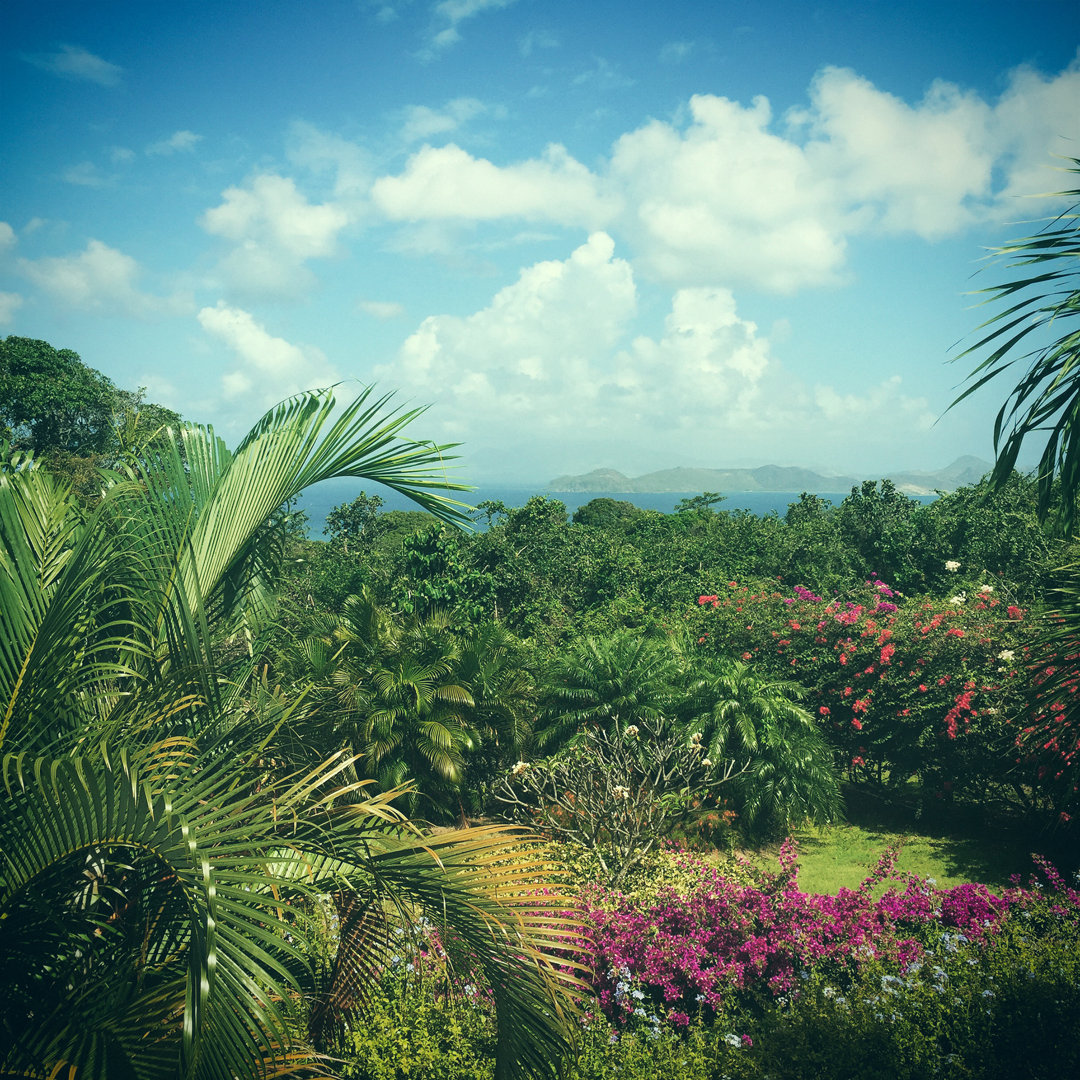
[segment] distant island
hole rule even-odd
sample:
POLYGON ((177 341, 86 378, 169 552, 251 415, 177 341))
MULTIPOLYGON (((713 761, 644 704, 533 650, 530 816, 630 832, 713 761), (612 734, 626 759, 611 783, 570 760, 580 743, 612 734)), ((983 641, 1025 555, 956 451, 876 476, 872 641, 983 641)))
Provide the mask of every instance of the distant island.
POLYGON ((717 491, 722 493, 760 491, 824 493, 838 493, 859 485, 865 479, 890 479, 898 490, 910 495, 929 495, 976 483, 992 469, 992 464, 972 456, 962 456, 945 468, 933 472, 912 470, 888 472, 882 476, 863 477, 847 476, 826 476, 801 467, 768 465, 750 469, 716 469, 679 467, 657 471, 631 478, 613 469, 597 469, 582 475, 565 475, 557 477, 548 484, 548 491, 588 493, 653 493, 717 491))

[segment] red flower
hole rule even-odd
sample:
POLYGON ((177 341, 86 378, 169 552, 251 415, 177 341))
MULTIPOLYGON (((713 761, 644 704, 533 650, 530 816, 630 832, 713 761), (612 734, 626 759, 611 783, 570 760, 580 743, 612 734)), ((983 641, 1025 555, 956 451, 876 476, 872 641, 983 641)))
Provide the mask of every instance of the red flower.
POLYGON ((861 721, 857 718, 852 719, 852 726, 857 730, 861 731, 863 726, 861 721))
POLYGON ((819 714, 826 717, 830 715, 830 711, 829 707, 825 706, 821 706, 819 709, 819 714))

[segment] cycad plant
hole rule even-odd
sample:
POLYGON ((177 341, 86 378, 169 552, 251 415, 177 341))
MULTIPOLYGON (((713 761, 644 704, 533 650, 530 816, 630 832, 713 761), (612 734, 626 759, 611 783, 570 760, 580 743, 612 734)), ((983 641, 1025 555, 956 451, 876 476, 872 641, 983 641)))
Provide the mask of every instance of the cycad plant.
POLYGON ((805 692, 798 684, 761 675, 744 662, 725 658, 703 661, 696 657, 683 706, 690 726, 698 728, 711 759, 732 759, 749 762, 747 770, 733 778, 731 790, 741 816, 750 828, 783 827, 809 819, 820 823, 837 819, 842 807, 839 783, 830 748, 808 711, 798 702, 805 692))
POLYGON ((536 734, 537 745, 549 752, 566 744, 581 729, 594 726, 609 730, 661 718, 676 700, 674 691, 680 676, 676 656, 668 641, 636 631, 622 630, 602 638, 587 638, 572 645, 544 674, 544 709, 536 734))
POLYGON ((304 1029, 304 1016, 358 1007, 386 949, 389 924, 425 913, 454 924, 488 977, 500 1012, 499 1075, 544 1074, 565 1050, 569 977, 553 955, 575 931, 571 905, 557 887, 538 904, 535 879, 543 869, 524 836, 501 830, 462 831, 437 840, 419 836, 390 803, 400 792, 371 793, 348 754, 291 766, 281 733, 301 725, 305 701, 267 686, 250 695, 262 627, 272 608, 274 540, 265 525, 276 509, 318 479, 359 475, 405 492, 446 520, 458 520, 457 506, 436 491, 458 488, 441 474, 443 448, 402 440, 399 432, 415 413, 396 414, 366 393, 339 412, 329 391, 294 398, 266 416, 233 454, 207 429, 187 426, 155 444, 155 458, 102 479, 103 497, 91 513, 27 458, 0 463, 0 913, 0 1072, 8 1076, 258 1078, 320 1067, 304 1029), (311 903, 330 895, 350 914, 329 985, 320 986, 312 960, 311 903))

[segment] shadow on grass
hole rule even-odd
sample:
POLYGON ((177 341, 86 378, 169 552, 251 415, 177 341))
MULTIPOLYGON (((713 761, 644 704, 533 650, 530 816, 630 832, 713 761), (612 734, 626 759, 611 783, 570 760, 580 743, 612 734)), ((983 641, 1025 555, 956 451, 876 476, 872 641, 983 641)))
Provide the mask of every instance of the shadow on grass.
MULTIPOLYGON (((890 845, 900 844, 897 873, 933 878, 944 887, 967 881, 981 882, 997 892, 1009 885, 1011 876, 1019 874, 1024 882, 1035 867, 1030 856, 1033 852, 1046 856, 1068 875, 1075 867, 1075 853, 1058 850, 1052 835, 1024 828, 1020 823, 986 817, 977 807, 945 803, 932 807, 932 813, 921 813, 911 791, 902 793, 906 798, 886 798, 876 791, 859 788, 847 789, 847 823, 823 828, 799 830, 796 834, 800 849, 800 886, 811 892, 834 892, 841 887, 856 888, 866 878, 890 845)), ((775 864, 775 850, 758 853, 775 864)))

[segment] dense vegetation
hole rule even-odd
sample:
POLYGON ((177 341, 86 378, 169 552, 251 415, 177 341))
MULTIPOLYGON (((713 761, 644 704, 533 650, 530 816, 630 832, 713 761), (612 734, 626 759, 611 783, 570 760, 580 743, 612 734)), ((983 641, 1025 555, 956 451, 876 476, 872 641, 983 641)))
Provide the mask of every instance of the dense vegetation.
MULTIPOLYGON (((598 498, 574 514, 540 496, 519 507, 481 504, 472 533, 434 471, 444 449, 403 438, 412 420, 367 393, 340 410, 327 392, 298 396, 267 415, 237 448, 112 384, 69 351, 19 337, 0 342, 0 926, 0 1070, 6 1076, 125 1077, 515 1077, 1064 1076, 1080 1068, 1080 893, 1068 883, 1078 864, 1080 592, 1068 564, 1076 562, 1076 334, 1069 330, 1035 354, 1003 416, 1014 419, 991 478, 921 506, 884 481, 863 483, 836 508, 806 494, 781 518, 727 512, 710 492, 665 515, 598 498), (795 843, 783 842, 776 872, 730 854, 842 816, 845 797, 907 808, 923 823, 956 824, 972 810, 1057 855, 1002 891, 899 874, 890 848, 857 889, 802 892, 795 843), (326 542, 307 539, 290 503, 309 483, 346 475, 410 493, 419 510, 384 514, 378 496, 364 494, 329 515, 326 542), (1012 471, 1023 438, 1050 432, 1036 477, 1012 471)), ((1076 310, 1074 216, 1012 249, 1052 268, 992 291, 1012 303, 979 344, 993 350, 975 386, 1008 368, 1016 342, 1076 310)))

